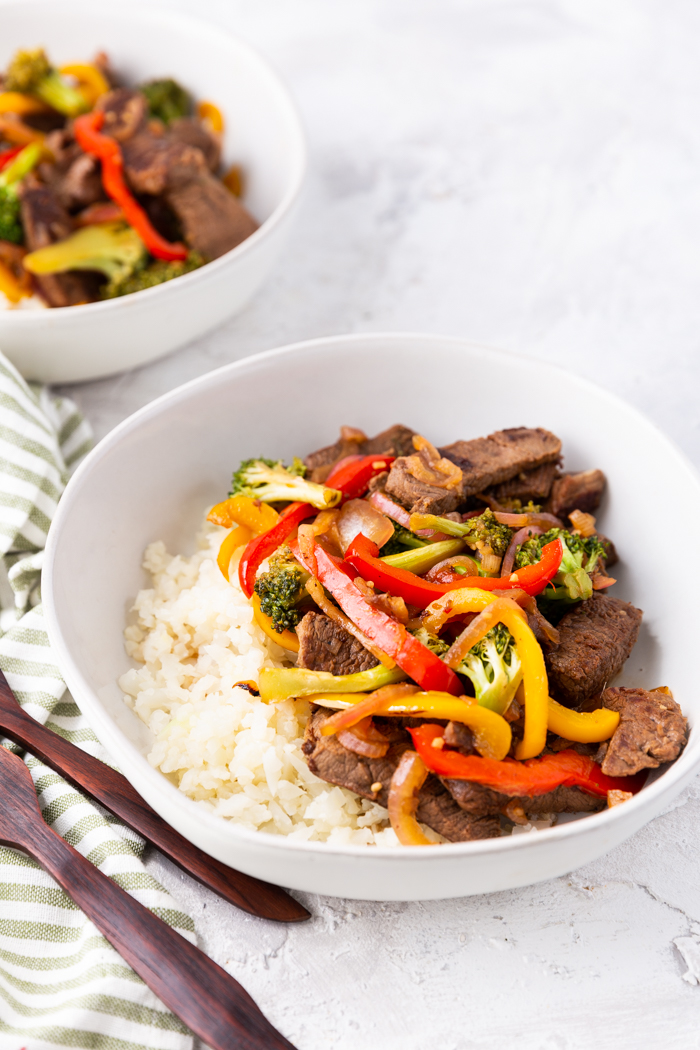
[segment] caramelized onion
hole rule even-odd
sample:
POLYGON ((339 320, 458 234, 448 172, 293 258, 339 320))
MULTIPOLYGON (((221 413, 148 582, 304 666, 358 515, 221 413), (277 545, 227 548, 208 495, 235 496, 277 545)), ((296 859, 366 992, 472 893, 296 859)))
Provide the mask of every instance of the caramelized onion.
POLYGON ((368 716, 373 715, 393 704, 400 704, 410 698, 410 696, 420 691, 419 687, 408 682, 401 682, 382 687, 374 691, 359 702, 348 708, 337 712, 323 723, 322 735, 331 735, 347 727, 353 726, 368 716))
POLYGON ((389 748, 389 743, 374 725, 372 717, 367 716, 353 726, 340 730, 337 735, 338 741, 347 749, 365 757, 380 758, 385 756, 389 748))
POLYGON ((358 640, 382 665, 389 669, 396 666, 395 661, 376 646, 353 622, 346 614, 328 599, 322 585, 313 577, 306 582, 306 589, 315 602, 327 616, 358 640))
POLYGON ((300 554, 304 562, 314 575, 317 570, 315 550, 315 539, 314 528, 312 524, 303 524, 298 527, 298 541, 300 554))
POLYGON ((415 817, 418 802, 417 795, 428 774, 427 768, 416 751, 408 750, 403 755, 392 777, 388 795, 388 808, 391 825, 402 845, 411 846, 430 845, 431 843, 423 833, 415 817))
POLYGON ((600 573, 594 573, 591 578, 592 586, 593 590, 602 590, 616 583, 616 579, 612 578, 600 573))
POLYGON ((596 531, 596 520, 594 515, 578 510, 574 510, 568 516, 571 523, 578 534, 585 538, 595 535, 596 531))
POLYGON ((515 513, 496 511, 494 515, 497 521, 501 524, 514 528, 520 528, 530 525, 542 527, 545 531, 553 527, 564 527, 563 522, 554 515, 544 512, 515 513))
POLYGON ((462 481, 462 470, 450 460, 440 456, 436 448, 425 438, 420 435, 415 435, 412 440, 417 453, 406 458, 406 467, 411 475, 418 480, 433 487, 450 490, 460 488, 462 481))
POLYGON ((517 551, 517 547, 524 542, 528 538, 532 536, 543 535, 543 530, 538 526, 525 526, 517 531, 513 536, 502 562, 501 569, 501 577, 509 576, 512 572, 517 551))
POLYGON ((481 568, 486 575, 490 576, 494 576, 499 573, 502 559, 500 555, 495 554, 490 547, 482 546, 479 550, 481 568))
POLYGON ((363 535, 373 542, 380 548, 390 539, 394 532, 394 527, 390 519, 369 502, 362 499, 351 499, 344 504, 337 522, 337 526, 342 549, 344 553, 358 534, 363 535))

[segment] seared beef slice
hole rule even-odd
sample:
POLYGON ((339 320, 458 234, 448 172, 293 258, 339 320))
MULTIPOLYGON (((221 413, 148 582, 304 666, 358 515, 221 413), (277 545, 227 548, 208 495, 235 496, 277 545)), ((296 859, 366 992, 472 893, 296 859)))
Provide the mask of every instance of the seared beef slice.
POLYGON ((196 136, 191 126, 180 122, 172 133, 166 129, 156 130, 145 123, 145 101, 139 92, 118 89, 100 99, 100 107, 105 111, 105 130, 119 140, 122 146, 125 173, 133 192, 164 197, 179 219, 187 245, 209 260, 216 259, 239 244, 257 229, 257 224, 244 207, 211 172, 209 166, 214 159, 208 140, 196 136))
POLYGON ((565 519, 574 509, 589 513, 596 509, 599 505, 606 486, 606 477, 602 471, 595 469, 578 473, 566 474, 556 480, 552 486, 550 499, 546 509, 558 517, 565 519))
POLYGON ((570 706, 575 706, 601 692, 622 667, 635 644, 643 613, 630 604, 596 591, 591 598, 577 605, 563 616, 558 626, 560 641, 545 655, 551 692, 560 701, 570 706))
POLYGON ((657 768, 660 763, 673 761, 677 758, 687 739, 687 722, 679 706, 668 691, 662 689, 647 691, 640 688, 621 688, 608 688, 603 695, 603 706, 620 713, 620 722, 608 746, 602 765, 603 772, 611 776, 622 776, 631 775, 645 768, 657 768))
POLYGON ((521 472, 511 479, 493 487, 486 492, 499 502, 518 499, 524 502, 531 500, 540 504, 546 500, 550 493, 558 470, 557 463, 547 463, 535 469, 521 472))
MULTIPOLYGON (((27 246, 31 251, 38 250, 65 238, 73 232, 72 220, 59 201, 55 193, 47 186, 43 186, 30 177, 21 186, 21 215, 27 246)), ((93 275, 77 272, 34 277, 41 294, 52 307, 65 307, 91 301, 97 297, 97 284, 93 275)))
POLYGON ((485 438, 479 438, 468 441, 459 441, 439 449, 441 454, 458 465, 463 470, 463 496, 469 496, 514 478, 523 472, 532 471, 544 465, 557 463, 561 453, 561 441, 552 433, 541 428, 532 429, 521 427, 496 432, 485 438))
MULTIPOLYGON (((345 748, 334 735, 322 736, 319 729, 332 712, 319 707, 308 722, 303 748, 310 770, 322 779, 346 788, 365 798, 386 806, 391 778, 403 753, 411 746, 409 734, 398 726, 386 726, 386 734, 391 743, 387 754, 382 758, 370 758, 359 755, 345 748), (382 788, 376 792, 372 791, 372 785, 380 783, 382 788)), ((420 790, 416 815, 418 820, 431 827, 450 841, 467 841, 499 836, 500 831, 499 819, 493 816, 475 817, 463 811, 436 777, 430 774, 420 790)))
POLYGON ((346 675, 366 670, 377 665, 378 661, 362 644, 343 628, 324 614, 310 611, 302 619, 296 628, 300 646, 297 663, 299 667, 317 671, 326 671, 336 675, 346 675))
POLYGON ((568 812, 593 812, 605 807, 605 800, 586 793, 575 787, 561 786, 543 795, 529 796, 509 796, 472 782, 446 778, 442 778, 443 783, 460 807, 466 812, 475 817, 495 816, 504 812, 506 806, 512 802, 522 807, 526 814, 534 814, 568 812))
POLYGON ((403 425, 397 424, 373 438, 367 438, 362 431, 348 427, 341 427, 341 437, 333 445, 324 447, 308 455, 304 461, 311 480, 317 483, 325 482, 334 464, 344 457, 354 454, 384 454, 396 456, 404 456, 413 453, 412 439, 415 432, 403 425))
POLYGON ((442 515, 455 510, 463 500, 460 488, 442 488, 433 486, 415 478, 411 473, 406 456, 395 460, 390 469, 385 486, 386 493, 412 512, 442 515))

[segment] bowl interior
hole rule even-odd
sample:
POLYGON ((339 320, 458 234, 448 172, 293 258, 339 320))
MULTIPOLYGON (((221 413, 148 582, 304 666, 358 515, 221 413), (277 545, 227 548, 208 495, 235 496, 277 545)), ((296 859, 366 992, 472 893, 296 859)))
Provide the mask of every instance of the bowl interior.
MULTIPOLYGON (((321 340, 250 358, 195 380, 143 409, 110 434, 75 475, 63 498, 48 543, 45 589, 51 633, 70 683, 105 744, 166 792, 179 807, 194 806, 142 758, 151 743, 148 729, 125 705, 115 680, 131 665, 121 642, 125 616, 138 590, 148 583, 140 567, 144 546, 160 537, 172 551, 188 552, 206 507, 225 495, 232 470, 245 456, 303 455, 334 440, 342 423, 363 427, 371 435, 398 421, 416 428, 436 444, 483 435, 508 426, 544 426, 562 438, 566 469, 603 468, 610 485, 599 519, 602 530, 615 541, 620 555, 614 594, 645 610, 641 637, 621 677, 620 684, 669 685, 693 723, 700 704, 685 640, 698 618, 693 588, 679 588, 672 573, 651 572, 650 553, 658 551, 658 511, 683 496, 683 515, 675 538, 681 547, 692 544, 691 524, 700 510, 700 485, 691 467, 669 441, 631 407, 585 380, 551 366, 452 339, 397 335, 345 337, 321 340)), ((686 752, 661 780, 677 777, 699 759, 700 739, 692 735, 686 752)), ((220 836, 234 838, 245 833, 221 820, 220 836)), ((347 846, 342 851, 360 856, 365 850, 347 846)), ((487 847, 495 850, 510 840, 496 840, 487 847)), ((293 845, 307 851, 317 844, 293 845)))
POLYGON ((298 177, 301 161, 299 135, 296 117, 284 91, 264 62, 251 49, 222 30, 166 10, 127 3, 110 7, 64 0, 60 3, 33 1, 1 5, 2 32, 0 36, 0 69, 4 67, 16 49, 43 46, 56 66, 71 62, 89 62, 100 49, 107 52, 116 73, 128 84, 172 75, 199 100, 209 100, 217 104, 225 116, 224 164, 240 163, 245 173, 245 203, 260 223, 268 219, 290 191, 292 181, 298 177))

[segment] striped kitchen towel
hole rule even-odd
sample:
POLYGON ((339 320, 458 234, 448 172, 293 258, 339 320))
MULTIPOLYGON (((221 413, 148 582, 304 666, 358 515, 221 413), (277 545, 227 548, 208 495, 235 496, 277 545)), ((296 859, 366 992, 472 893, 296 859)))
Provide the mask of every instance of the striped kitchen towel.
MULTIPOLYGON (((56 883, 26 855, 0 846, 0 1049, 53 1050, 57 1048, 89 1048, 93 1050, 133 1050, 140 1048, 191 1050, 193 1037, 140 980, 56 883)), ((47 389, 28 385, 8 361, 0 354, 0 665, 17 699, 32 716, 94 756, 109 760, 65 687, 48 642, 41 605, 40 580, 44 546, 52 517, 69 475, 92 443, 89 427, 70 401, 52 396, 47 389)), ((31 772, 45 821, 109 877, 194 943, 194 923, 142 866, 144 841, 26 752, 23 759, 31 772)), ((21 753, 19 748, 4 739, 3 745, 21 753)))

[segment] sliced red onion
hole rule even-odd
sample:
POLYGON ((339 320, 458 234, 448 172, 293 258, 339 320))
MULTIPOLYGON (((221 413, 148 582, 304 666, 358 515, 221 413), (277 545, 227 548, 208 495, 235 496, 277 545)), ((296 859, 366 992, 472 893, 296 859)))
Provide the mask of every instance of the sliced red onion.
POLYGON ((524 542, 528 538, 532 536, 542 535, 544 530, 534 525, 527 525, 516 532, 513 536, 502 562, 501 571, 501 577, 509 576, 512 573, 516 554, 518 546, 524 542))

